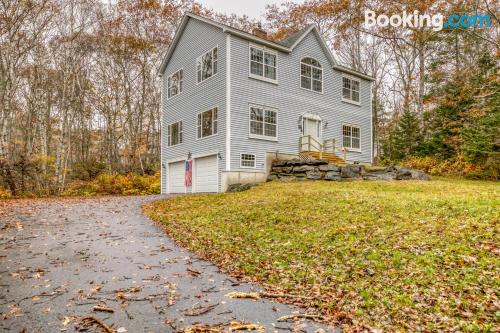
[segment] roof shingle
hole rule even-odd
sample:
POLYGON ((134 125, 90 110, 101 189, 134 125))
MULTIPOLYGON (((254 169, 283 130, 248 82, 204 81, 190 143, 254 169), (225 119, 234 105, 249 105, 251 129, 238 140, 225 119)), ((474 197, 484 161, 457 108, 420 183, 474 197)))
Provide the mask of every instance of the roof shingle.
POLYGON ((311 27, 309 26, 307 26, 303 28, 294 33, 293 33, 280 41, 277 43, 279 44, 289 48, 294 45, 296 41, 300 39, 305 32, 311 27))

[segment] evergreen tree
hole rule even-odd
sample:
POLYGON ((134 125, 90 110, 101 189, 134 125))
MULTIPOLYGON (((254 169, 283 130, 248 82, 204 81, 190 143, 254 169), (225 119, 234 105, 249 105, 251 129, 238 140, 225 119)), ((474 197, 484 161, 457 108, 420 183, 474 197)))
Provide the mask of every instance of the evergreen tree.
POLYGON ((400 118, 398 125, 392 136, 392 160, 400 160, 417 153, 422 140, 422 136, 419 124, 419 120, 415 113, 410 111, 405 111, 400 118))
POLYGON ((471 120, 462 133, 463 141, 463 145, 461 149, 469 161, 481 165, 491 173, 498 175, 500 172, 500 81, 497 74, 498 67, 490 55, 484 54, 478 62, 479 73, 471 79, 476 92, 474 98, 474 102, 469 113, 471 114, 471 120))

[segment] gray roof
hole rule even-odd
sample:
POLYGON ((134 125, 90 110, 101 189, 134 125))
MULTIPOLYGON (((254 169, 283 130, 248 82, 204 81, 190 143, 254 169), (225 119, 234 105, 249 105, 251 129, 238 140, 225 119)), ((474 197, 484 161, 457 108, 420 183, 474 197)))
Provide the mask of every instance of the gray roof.
POLYGON ((293 46, 302 36, 303 35, 309 30, 311 26, 307 26, 303 28, 294 33, 291 34, 285 38, 278 42, 279 44, 289 48, 293 46))
POLYGON ((314 25, 310 25, 301 29, 278 42, 273 41, 259 37, 250 33, 232 27, 192 13, 186 13, 183 18, 176 32, 173 40, 159 68, 159 75, 162 75, 184 29, 189 19, 195 19, 217 27, 222 29, 222 31, 262 44, 280 51, 290 53, 309 32, 313 32, 318 38, 323 49, 333 68, 343 72, 349 73, 356 76, 362 77, 369 80, 373 80, 373 77, 367 75, 346 67, 339 65, 319 32, 318 28, 314 25))

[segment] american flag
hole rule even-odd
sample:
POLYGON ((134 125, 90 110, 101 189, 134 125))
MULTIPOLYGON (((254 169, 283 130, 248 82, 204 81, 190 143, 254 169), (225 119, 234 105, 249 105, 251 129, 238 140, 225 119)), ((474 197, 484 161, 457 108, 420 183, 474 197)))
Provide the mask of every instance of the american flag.
POLYGON ((185 186, 188 187, 192 186, 192 160, 186 160, 185 163, 185 186))

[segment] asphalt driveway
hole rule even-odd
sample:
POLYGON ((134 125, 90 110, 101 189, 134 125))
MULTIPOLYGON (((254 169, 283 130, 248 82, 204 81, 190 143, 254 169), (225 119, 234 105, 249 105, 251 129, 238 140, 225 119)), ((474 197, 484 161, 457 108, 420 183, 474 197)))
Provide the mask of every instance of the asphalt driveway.
POLYGON ((248 323, 262 325, 266 332, 320 332, 333 330, 308 320, 277 322, 278 318, 300 310, 266 299, 236 299, 225 296, 231 292, 245 292, 260 291, 259 286, 240 282, 221 272, 212 264, 175 245, 156 225, 141 213, 141 204, 161 198, 157 196, 143 197, 110 197, 87 199, 43 199, 0 202, 0 332, 75 332, 86 328, 90 331, 102 332, 102 328, 80 319, 90 315, 119 332, 178 332, 196 323, 207 324, 220 324, 227 330, 230 322, 248 323), (96 305, 114 312, 93 311, 96 305))

